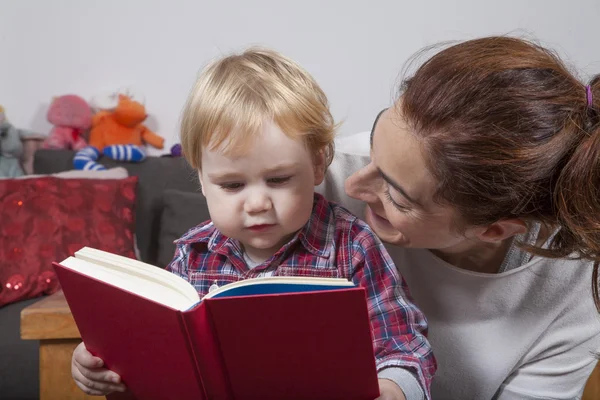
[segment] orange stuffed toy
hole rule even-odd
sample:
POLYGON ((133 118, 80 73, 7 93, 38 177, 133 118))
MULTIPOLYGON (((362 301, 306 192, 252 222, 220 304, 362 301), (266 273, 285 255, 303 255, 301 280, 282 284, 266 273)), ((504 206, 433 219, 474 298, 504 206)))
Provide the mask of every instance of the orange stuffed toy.
POLYGON ((165 140, 141 124, 147 117, 145 107, 140 103, 123 94, 118 94, 118 105, 112 110, 98 112, 92 119, 92 127, 89 139, 89 146, 81 150, 76 154, 73 162, 76 169, 91 170, 101 170, 106 168, 96 162, 100 155, 104 155, 115 160, 138 162, 146 158, 142 145, 147 144, 162 150, 165 140))

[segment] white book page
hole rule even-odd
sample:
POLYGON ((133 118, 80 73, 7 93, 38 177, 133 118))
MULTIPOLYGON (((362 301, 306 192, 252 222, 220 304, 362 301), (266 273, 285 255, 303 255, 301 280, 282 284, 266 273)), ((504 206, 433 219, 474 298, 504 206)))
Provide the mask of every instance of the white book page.
POLYGON ((75 258, 86 260, 98 264, 102 264, 109 268, 126 269, 132 273, 142 274, 149 279, 157 280, 163 285, 170 286, 183 294, 192 301, 197 302, 199 298, 197 291, 191 284, 184 279, 161 268, 130 258, 117 255, 88 247, 85 247, 75 253, 75 258))
POLYGON ((185 280, 165 270, 134 260, 95 250, 90 252, 86 250, 81 253, 76 252, 75 257, 70 257, 59 264, 63 266, 83 274, 105 282, 138 295, 178 310, 187 310, 199 301, 199 297, 195 289, 185 280))

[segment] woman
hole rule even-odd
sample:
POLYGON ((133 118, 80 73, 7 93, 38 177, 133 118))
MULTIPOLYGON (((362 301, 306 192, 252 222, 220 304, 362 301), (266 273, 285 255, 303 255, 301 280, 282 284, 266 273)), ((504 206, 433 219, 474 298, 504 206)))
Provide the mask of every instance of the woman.
MULTIPOLYGON (((377 235, 386 242, 415 299, 429 320, 429 337, 439 365, 432 387, 433 399, 577 399, 595 364, 594 352, 600 350, 600 327, 591 290, 593 263, 600 255, 600 120, 600 79, 595 79, 587 86, 579 82, 551 52, 525 41, 502 37, 493 37, 464 42, 442 51, 426 62, 403 85, 397 102, 379 115, 371 133, 340 139, 322 193, 364 216, 377 235)), ((91 366, 98 362, 80 345, 74 355, 74 361, 91 366)), ((99 369, 96 379, 110 372, 99 369)))
POLYGON ((463 42, 438 53, 420 67, 412 77, 403 83, 398 101, 379 115, 368 140, 362 135, 342 139, 324 191, 329 198, 346 204, 357 214, 363 210, 366 221, 385 243, 406 280, 416 302, 429 320, 429 338, 439 366, 432 385, 432 399, 578 399, 595 364, 594 352, 600 350, 600 327, 592 294, 593 261, 600 256, 600 78, 596 78, 587 86, 579 82, 552 52, 526 41, 504 37, 493 37, 463 42), (342 183, 344 172, 358 169, 345 183, 345 193, 357 200, 351 201, 343 196, 342 183), (370 148, 370 161, 359 154, 370 148))

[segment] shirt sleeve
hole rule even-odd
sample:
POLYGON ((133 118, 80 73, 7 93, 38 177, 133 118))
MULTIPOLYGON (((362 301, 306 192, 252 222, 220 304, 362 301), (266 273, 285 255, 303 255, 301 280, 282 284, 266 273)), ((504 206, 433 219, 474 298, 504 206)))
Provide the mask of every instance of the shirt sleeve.
POLYGON ((520 366, 503 382, 494 399, 499 400, 537 400, 541 399, 568 400, 581 399, 584 387, 598 360, 596 353, 600 348, 600 334, 598 334, 596 317, 589 315, 589 322, 572 323, 570 327, 565 326, 562 330, 552 326, 548 328, 548 332, 553 332, 553 340, 543 339, 534 347, 533 352, 537 351, 536 347, 543 348, 534 359, 520 366))
POLYGON ((423 390, 419 382, 413 374, 407 370, 399 367, 390 367, 380 371, 378 374, 378 379, 387 379, 396 383, 403 390, 406 400, 421 400, 425 399, 423 390))
MULTIPOLYGON (((426 399, 430 399, 430 385, 437 366, 430 344, 426 337, 427 331, 427 323, 425 317, 412 301, 406 283, 397 270, 381 241, 367 228, 362 228, 353 242, 351 277, 354 283, 366 288, 374 350, 379 377, 389 378, 384 371, 389 368, 401 368, 411 373, 418 383, 426 399)), ((392 379, 402 388, 402 382, 392 379)), ((407 381, 406 385, 415 384, 407 381)), ((401 376, 395 372, 393 376, 401 376)), ((403 391, 409 392, 408 387, 403 391)), ((417 392, 411 388, 410 392, 417 392)))

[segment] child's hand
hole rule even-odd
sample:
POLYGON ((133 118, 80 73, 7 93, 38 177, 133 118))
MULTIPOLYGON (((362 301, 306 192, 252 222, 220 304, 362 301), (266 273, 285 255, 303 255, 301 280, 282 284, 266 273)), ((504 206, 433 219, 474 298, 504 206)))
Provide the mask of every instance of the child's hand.
POLYGON ((406 400, 403 392, 399 386, 391 380, 385 379, 379 379, 378 382, 379 382, 380 396, 375 400, 406 400))
POLYGON ((119 375, 103 367, 103 361, 99 358, 94 356, 88 352, 83 342, 75 348, 72 358, 72 376, 77 386, 88 395, 104 396, 114 391, 125 392, 125 385, 121 383, 119 375))

